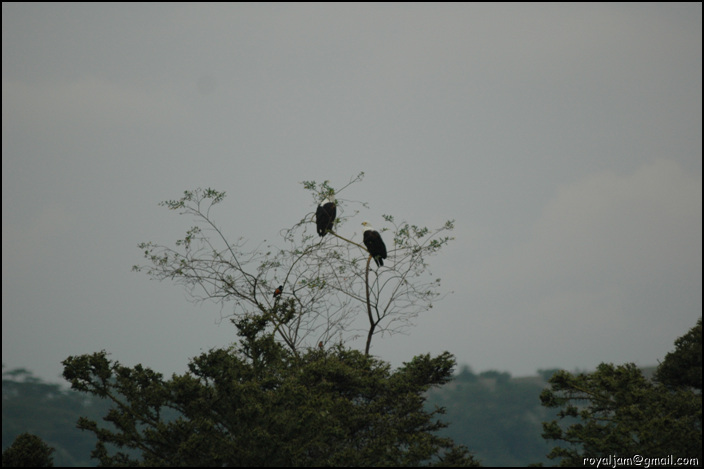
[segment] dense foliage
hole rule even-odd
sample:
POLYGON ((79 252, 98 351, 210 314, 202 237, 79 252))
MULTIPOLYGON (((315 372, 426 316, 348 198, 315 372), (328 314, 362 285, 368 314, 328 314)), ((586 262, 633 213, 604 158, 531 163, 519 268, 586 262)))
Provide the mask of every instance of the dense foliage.
POLYGON ((105 352, 67 358, 64 375, 76 390, 111 399, 117 405, 104 419, 112 425, 106 427, 86 418, 79 419, 79 427, 94 432, 99 440, 93 454, 103 465, 236 466, 318 466, 322 465, 387 466, 415 466, 423 464, 478 465, 465 448, 435 433, 446 425, 436 418, 442 409, 424 410, 425 392, 431 387, 446 383, 451 377, 454 359, 448 352, 437 357, 419 356, 393 372, 385 362, 339 345, 330 349, 310 349, 295 355, 264 332, 266 320, 256 316, 237 322, 243 344, 237 348, 212 350, 193 359, 187 373, 165 380, 161 375, 141 366, 130 368, 108 359, 105 352))
POLYGON ((634 364, 619 365, 601 364, 594 373, 575 375, 561 370, 550 379, 551 387, 540 394, 544 406, 561 409, 557 415, 566 423, 561 425, 555 420, 544 424, 544 438, 562 443, 551 451, 549 458, 558 459, 561 466, 581 466, 589 459, 610 458, 661 458, 669 456, 702 459, 702 401, 701 320, 687 335, 676 342, 676 350, 668 355, 656 372, 656 380, 648 380, 634 364))
POLYGON ((29 433, 23 433, 17 437, 11 446, 2 453, 2 467, 53 467, 53 459, 52 454, 55 450, 50 447, 37 436, 29 433))
POLYGON ((674 389, 679 388, 690 388, 702 390, 702 320, 700 318, 696 326, 686 334, 675 341, 675 350, 667 354, 664 361, 659 367, 656 373, 656 379, 661 383, 674 389))
MULTIPOLYGON (((492 370, 475 374, 465 365, 454 376, 453 380, 441 386, 429 389, 424 406, 429 413, 437 407, 443 407, 447 410, 442 418, 451 425, 439 431, 439 435, 452 438, 455 443, 467 446, 484 466, 525 466, 533 462, 548 462, 544 457, 549 450, 548 444, 541 437, 541 422, 556 417, 556 411, 542 407, 538 398, 549 376, 540 376, 516 378, 492 370)), ((3 448, 7 448, 19 433, 32 430, 55 449, 55 466, 81 466, 94 465, 98 461, 90 459, 90 452, 95 446, 96 438, 93 432, 77 430, 76 423, 80 416, 87 416, 91 420, 98 421, 107 414, 109 407, 105 401, 71 390, 62 391, 58 385, 39 383, 35 377, 30 380, 14 381, 9 379, 3 382, 4 397, 3 416, 3 448), (36 392, 38 384, 52 393, 36 392)))

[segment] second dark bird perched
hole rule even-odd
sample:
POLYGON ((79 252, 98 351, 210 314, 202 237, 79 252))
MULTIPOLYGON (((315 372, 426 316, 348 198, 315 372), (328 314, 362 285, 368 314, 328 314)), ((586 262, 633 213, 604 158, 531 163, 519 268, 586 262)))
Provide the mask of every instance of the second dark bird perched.
POLYGON ((330 197, 323 200, 320 205, 318 205, 316 212, 316 218, 317 232, 321 238, 328 232, 328 230, 332 231, 336 215, 336 206, 334 198, 330 197))
POLYGON ((378 231, 374 230, 369 223, 365 221, 361 224, 365 227, 363 231, 363 242, 378 267, 383 266, 383 259, 387 259, 387 252, 386 247, 378 231))

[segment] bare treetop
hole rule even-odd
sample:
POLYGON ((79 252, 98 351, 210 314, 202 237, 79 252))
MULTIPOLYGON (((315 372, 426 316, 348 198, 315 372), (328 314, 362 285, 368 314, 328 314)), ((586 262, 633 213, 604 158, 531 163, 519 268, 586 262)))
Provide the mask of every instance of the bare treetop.
POLYGON ((348 234, 345 226, 367 208, 367 204, 340 197, 342 191, 349 191, 364 178, 361 173, 337 191, 326 181, 322 183, 307 181, 302 183, 315 201, 306 215, 292 227, 281 231, 280 245, 260 245, 252 250, 245 250, 245 240, 225 234, 216 224, 213 207, 225 200, 225 193, 210 189, 187 190, 180 199, 159 203, 169 209, 194 217, 195 223, 173 247, 149 242, 139 244, 148 265, 132 267, 134 271, 143 271, 157 280, 170 279, 184 286, 193 301, 212 301, 232 308, 225 316, 238 320, 253 314, 262 315, 270 321, 272 333, 295 352, 302 347, 311 348, 320 343, 353 341, 366 336, 365 352, 369 354, 372 338, 377 334, 403 332, 418 314, 432 308, 433 302, 442 296, 440 279, 431 277, 427 261, 452 239, 444 233, 453 229, 453 222, 449 221, 439 228, 431 229, 397 221, 393 215, 383 215, 384 223, 375 223, 387 239, 387 261, 376 269, 370 269, 371 256, 357 233, 348 234), (317 205, 326 200, 335 200, 336 217, 323 238, 317 229, 315 213, 317 205))

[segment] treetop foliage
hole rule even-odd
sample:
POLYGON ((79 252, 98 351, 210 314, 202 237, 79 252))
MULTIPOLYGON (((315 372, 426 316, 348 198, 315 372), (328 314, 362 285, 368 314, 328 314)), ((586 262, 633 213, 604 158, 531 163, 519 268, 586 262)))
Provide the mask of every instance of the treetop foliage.
POLYGON ((162 375, 141 366, 129 368, 108 359, 105 351, 66 359, 64 376, 75 389, 111 399, 116 405, 104 419, 114 428, 100 428, 96 422, 81 418, 78 427, 94 432, 99 440, 93 455, 102 465, 245 466, 353 465, 358 466, 478 465, 466 449, 434 433, 447 425, 436 419, 443 409, 427 412, 423 409, 425 390, 449 381, 455 361, 448 352, 434 358, 422 354, 393 372, 386 362, 338 344, 330 350, 315 348, 296 354, 272 339, 264 324, 258 327, 249 322, 249 330, 239 347, 211 350, 191 360, 187 373, 165 380, 162 375))
POLYGON ((658 368, 655 376, 657 380, 665 385, 675 388, 682 387, 691 387, 700 391, 702 390, 702 320, 700 317, 696 326, 685 335, 677 339, 675 342, 676 349, 666 355, 664 361, 658 368))
POLYGON ((17 437, 11 446, 2 453, 2 467, 53 467, 53 455, 54 449, 49 447, 42 439, 35 435, 28 433, 23 433, 17 437))
POLYGON ((150 242, 139 245, 148 264, 132 268, 160 280, 172 280, 185 286, 191 299, 232 305, 231 318, 245 317, 254 312, 267 314, 277 339, 293 351, 319 344, 344 343, 366 336, 365 353, 369 353, 372 338, 378 334, 403 332, 418 314, 433 307, 433 302, 442 297, 440 279, 432 277, 427 260, 454 238, 444 234, 455 228, 452 220, 434 229, 404 222, 397 222, 395 216, 383 215, 385 223, 378 231, 387 233, 388 257, 385 267, 374 270, 368 266, 369 254, 364 246, 345 234, 347 224, 360 215, 367 204, 340 197, 363 179, 363 172, 340 188, 336 189, 328 182, 303 181, 302 186, 310 192, 314 204, 297 224, 282 231, 279 246, 271 244, 246 251, 244 239, 231 239, 218 227, 211 209, 225 200, 225 193, 210 188, 186 191, 180 199, 161 202, 162 206, 193 217, 196 223, 171 247, 150 242), (315 231, 315 208, 323 199, 334 197, 338 214, 333 231, 320 240, 315 231), (277 285, 284 285, 281 297, 271 297, 277 285), (292 321, 284 320, 277 315, 285 312, 296 315, 292 321))
POLYGON ((642 456, 655 458, 669 455, 702 458, 702 410, 701 387, 702 372, 701 353, 701 318, 697 325, 684 336, 676 341, 676 350, 668 355, 656 372, 656 381, 648 380, 634 364, 616 365, 603 363, 592 373, 575 375, 563 370, 555 373, 550 379, 551 388, 544 390, 540 396, 543 406, 560 409, 558 417, 569 425, 563 426, 556 421, 543 424, 543 438, 562 443, 550 451, 549 458, 561 458, 560 466, 582 466, 585 458, 642 456))

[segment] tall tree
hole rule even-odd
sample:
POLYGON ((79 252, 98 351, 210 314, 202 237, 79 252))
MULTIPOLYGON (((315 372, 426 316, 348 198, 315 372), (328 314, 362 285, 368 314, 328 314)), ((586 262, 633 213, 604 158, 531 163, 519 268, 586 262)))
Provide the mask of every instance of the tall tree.
POLYGON ((554 421, 543 424, 543 437, 560 443, 547 457, 560 460, 560 466, 582 466, 588 458, 638 457, 657 458, 672 455, 676 457, 702 458, 701 341, 701 318, 697 325, 685 336, 676 342, 677 350, 668 356, 656 373, 662 382, 647 379, 634 364, 619 365, 601 364, 594 373, 575 375, 565 371, 556 372, 549 380, 551 387, 543 391, 540 398, 544 406, 562 409, 557 414, 566 426, 554 421), (669 379, 671 369, 679 370, 686 379, 669 379), (699 343, 699 360, 690 358, 697 355, 690 345, 699 343))
POLYGON ((159 280, 170 279, 185 285, 192 299, 232 303, 231 319, 241 340, 232 347, 205 352, 191 361, 187 373, 167 379, 140 364, 130 369, 108 359, 105 351, 64 360, 64 375, 74 389, 112 400, 116 405, 104 419, 112 425, 102 428, 96 421, 80 418, 78 427, 94 432, 99 440, 92 454, 102 465, 273 466, 353 465, 358 466, 478 465, 466 449, 434 433, 446 425, 436 418, 443 410, 424 411, 425 391, 450 380, 455 357, 446 352, 438 357, 418 356, 394 372, 387 363, 370 355, 371 339, 382 332, 399 332, 439 297, 440 281, 429 276, 427 260, 452 239, 442 233, 453 228, 452 221, 433 231, 383 216, 394 241, 383 268, 371 269, 369 251, 342 228, 359 213, 353 202, 339 197, 346 188, 362 179, 362 174, 337 191, 326 183, 303 182, 313 199, 313 210, 323 199, 336 200, 338 217, 328 235, 320 238, 312 210, 294 226, 282 232, 282 248, 268 245, 246 252, 243 240, 231 241, 210 215, 213 207, 222 202, 226 194, 211 189, 186 191, 181 199, 162 202, 165 207, 194 217, 197 222, 173 248, 148 242, 140 245, 149 264, 133 268, 159 280), (348 347, 359 336, 366 337, 363 352, 348 347))

